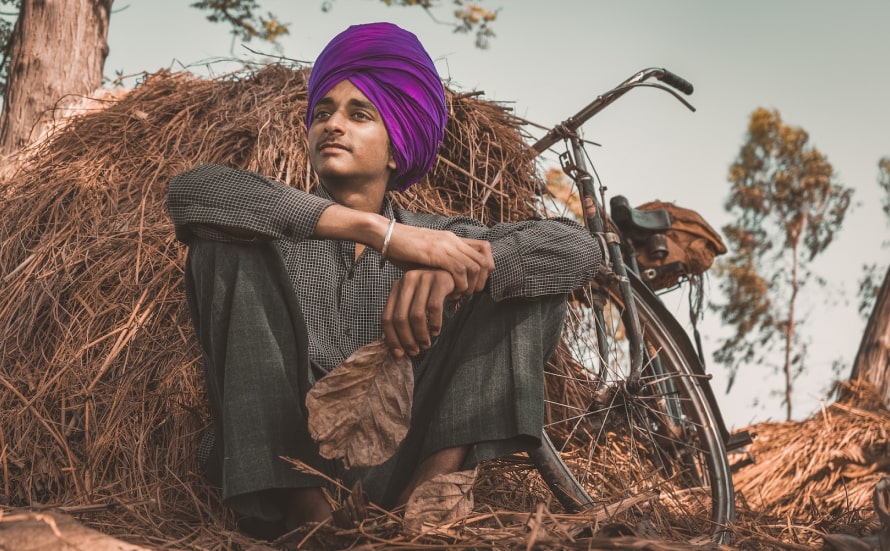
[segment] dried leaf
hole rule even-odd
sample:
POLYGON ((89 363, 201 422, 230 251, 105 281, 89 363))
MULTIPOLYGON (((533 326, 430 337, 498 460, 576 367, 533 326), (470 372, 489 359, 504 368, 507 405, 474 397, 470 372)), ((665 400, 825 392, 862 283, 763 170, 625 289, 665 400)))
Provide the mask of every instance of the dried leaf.
POLYGON ((353 486, 351 491, 344 501, 341 507, 333 510, 332 515, 335 526, 346 529, 354 528, 368 518, 368 508, 369 500, 363 489, 361 480, 357 480, 353 486))
POLYGON ((407 433, 410 422, 414 382, 412 364, 408 357, 394 358, 382 340, 360 348, 347 359, 318 381, 308 393, 306 403, 309 414, 308 425, 311 436, 318 442, 321 455, 329 459, 342 458, 346 467, 379 465, 392 456, 407 433))
POLYGON ((447 523, 469 516, 473 512, 474 502, 472 489, 477 473, 476 469, 438 475, 418 486, 412 493, 407 503, 404 519, 404 526, 411 530, 425 532, 447 523))

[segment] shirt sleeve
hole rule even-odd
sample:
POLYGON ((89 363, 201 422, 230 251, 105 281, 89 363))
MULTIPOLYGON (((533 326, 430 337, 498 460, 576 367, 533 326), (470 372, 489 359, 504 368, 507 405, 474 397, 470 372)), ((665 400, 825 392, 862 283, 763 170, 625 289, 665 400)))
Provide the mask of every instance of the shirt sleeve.
POLYGON ((167 201, 168 210, 179 239, 187 242, 193 234, 215 235, 206 228, 232 228, 249 231, 272 239, 286 239, 298 241, 311 237, 322 212, 334 202, 273 181, 257 173, 215 165, 203 165, 177 175, 170 180, 167 201))
POLYGON ((603 258, 600 242, 589 234, 586 228, 567 218, 552 218, 500 224, 488 227, 468 217, 446 218, 439 228, 451 231, 459 236, 489 241, 496 269, 489 275, 488 291, 494 300, 517 297, 529 298, 551 294, 567 293, 590 281, 596 275, 603 258))

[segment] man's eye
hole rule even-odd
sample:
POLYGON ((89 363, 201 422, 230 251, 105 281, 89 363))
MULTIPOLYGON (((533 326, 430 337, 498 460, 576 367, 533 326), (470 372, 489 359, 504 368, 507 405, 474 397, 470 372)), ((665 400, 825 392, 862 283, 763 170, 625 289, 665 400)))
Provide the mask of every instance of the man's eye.
POLYGON ((330 113, 326 111, 316 111, 313 117, 314 120, 322 120, 328 118, 330 115, 330 113))
POLYGON ((360 111, 353 113, 353 117, 360 120, 369 120, 372 118, 367 113, 360 111))

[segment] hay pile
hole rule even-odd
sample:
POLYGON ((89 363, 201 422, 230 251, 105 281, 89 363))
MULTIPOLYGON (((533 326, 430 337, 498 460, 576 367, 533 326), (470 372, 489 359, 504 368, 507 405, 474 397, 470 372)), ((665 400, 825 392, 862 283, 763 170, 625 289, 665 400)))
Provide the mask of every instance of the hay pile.
POLYGON ((844 398, 828 406, 803 422, 761 423, 751 429, 758 434, 749 450, 755 462, 740 469, 733 477, 737 494, 747 510, 763 512, 785 524, 782 529, 787 537, 804 540, 815 537, 821 532, 842 532, 871 533, 881 526, 873 510, 872 498, 875 485, 882 477, 890 476, 890 415, 875 387, 863 382, 844 383, 844 398))
MULTIPOLYGON (((103 110, 83 113, 36 147, 0 191, 0 368, 0 504, 11 506, 55 505, 72 510, 107 507, 128 531, 151 535, 155 544, 168 538, 212 548, 226 522, 214 496, 197 474, 194 453, 199 433, 207 425, 199 351, 193 338, 182 287, 183 246, 175 240, 164 202, 169 177, 201 163, 217 163, 255 170, 305 190, 315 185, 303 145, 306 71, 279 66, 212 80, 164 72, 149 76, 136 89, 103 110), (208 519, 218 519, 218 526, 201 527, 208 519)), ((492 223, 532 216, 539 182, 533 152, 523 143, 517 119, 495 103, 448 92, 451 117, 441 157, 429 178, 394 199, 400 206, 446 213, 463 212, 492 223)))

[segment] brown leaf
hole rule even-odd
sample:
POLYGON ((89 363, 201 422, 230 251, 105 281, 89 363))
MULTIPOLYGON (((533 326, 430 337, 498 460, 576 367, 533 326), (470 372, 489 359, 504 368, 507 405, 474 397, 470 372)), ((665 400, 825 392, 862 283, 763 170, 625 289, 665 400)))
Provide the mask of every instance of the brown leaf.
POLYGON ((326 458, 343 458, 346 467, 379 465, 392 456, 407 433, 410 422, 414 382, 412 364, 408 357, 394 358, 382 340, 361 348, 316 383, 307 395, 306 403, 309 414, 308 427, 311 435, 318 442, 321 455, 326 458))
POLYGON ((332 510, 332 516, 335 526, 346 529, 353 528, 368 518, 368 508, 369 500, 362 487, 361 480, 357 480, 354 485, 350 493, 339 508, 332 510))
POLYGON ((473 512, 474 502, 472 489, 476 476, 476 469, 438 475, 418 486, 412 493, 407 503, 404 519, 405 527, 411 530, 425 532, 447 523, 469 516, 473 512))

